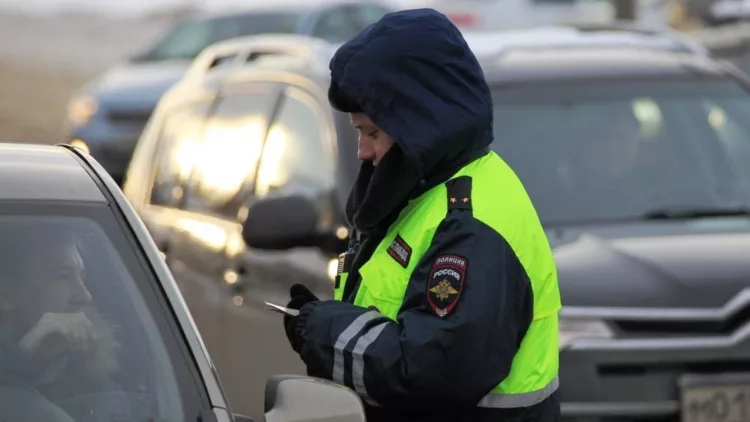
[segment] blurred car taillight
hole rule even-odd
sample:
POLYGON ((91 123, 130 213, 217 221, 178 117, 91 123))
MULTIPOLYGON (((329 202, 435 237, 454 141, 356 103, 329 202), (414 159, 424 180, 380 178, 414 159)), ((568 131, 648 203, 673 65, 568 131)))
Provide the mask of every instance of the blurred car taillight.
POLYGON ((475 13, 471 12, 456 12, 447 14, 448 17, 456 26, 464 28, 470 28, 477 27, 479 23, 479 18, 475 13))

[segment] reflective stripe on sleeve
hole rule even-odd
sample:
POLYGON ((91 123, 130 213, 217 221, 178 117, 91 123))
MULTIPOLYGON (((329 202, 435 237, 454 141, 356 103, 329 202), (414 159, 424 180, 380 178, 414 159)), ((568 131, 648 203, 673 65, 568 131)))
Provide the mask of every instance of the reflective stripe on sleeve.
POLYGON ((334 363, 332 376, 332 380, 339 384, 344 385, 344 376, 345 372, 344 363, 344 350, 352 339, 359 334, 368 322, 381 316, 377 311, 369 311, 356 318, 338 337, 334 345, 334 363))
POLYGON ((357 342, 352 352, 352 378, 354 389, 365 401, 374 406, 379 406, 373 399, 369 397, 364 381, 364 353, 371 344, 375 342, 382 332, 390 322, 383 322, 373 327, 364 334, 357 342))
POLYGON ((491 393, 482 398, 477 406, 485 408, 515 408, 532 406, 541 402, 554 393, 559 388, 559 380, 557 376, 546 386, 539 390, 526 393, 515 394, 491 393))

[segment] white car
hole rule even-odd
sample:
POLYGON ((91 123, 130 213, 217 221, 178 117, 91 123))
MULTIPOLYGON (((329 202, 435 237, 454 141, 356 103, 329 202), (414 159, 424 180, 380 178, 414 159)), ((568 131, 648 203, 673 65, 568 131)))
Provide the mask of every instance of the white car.
MULTIPOLYGON (((84 151, 68 146, 0 144, 0 283, 0 420, 8 422, 44 421, 51 422, 150 421, 176 422, 199 421, 231 422, 252 421, 249 417, 233 414, 205 346, 172 275, 139 217, 104 168, 84 151)), ((352 390, 318 379, 292 375, 272 376, 266 383, 264 418, 267 422, 302 421, 365 421, 361 400, 352 390)))

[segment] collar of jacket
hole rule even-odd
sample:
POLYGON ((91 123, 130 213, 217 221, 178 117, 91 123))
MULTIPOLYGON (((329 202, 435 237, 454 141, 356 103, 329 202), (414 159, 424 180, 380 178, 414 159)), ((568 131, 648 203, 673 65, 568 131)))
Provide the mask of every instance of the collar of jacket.
POLYGON ((462 151, 452 158, 450 165, 441 166, 444 170, 435 172, 434 175, 421 179, 413 165, 398 146, 394 145, 382 159, 377 167, 368 161, 362 163, 356 180, 348 198, 346 209, 347 220, 358 231, 366 235, 377 229, 385 230, 390 226, 410 200, 419 196, 430 189, 446 181, 463 167, 476 159, 490 152, 489 146, 476 149, 462 151))

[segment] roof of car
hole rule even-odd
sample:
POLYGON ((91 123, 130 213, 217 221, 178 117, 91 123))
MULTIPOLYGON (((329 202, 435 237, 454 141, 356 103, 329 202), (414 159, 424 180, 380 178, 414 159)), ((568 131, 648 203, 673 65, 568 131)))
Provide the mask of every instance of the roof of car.
POLYGON ((375 0, 327 0, 323 1, 311 0, 295 0, 297 1, 274 2, 255 5, 251 7, 245 5, 223 6, 217 9, 199 9, 192 17, 199 20, 214 19, 218 19, 235 16, 244 16, 263 13, 307 13, 317 10, 321 10, 327 7, 352 4, 384 4, 375 0))
POLYGON ((695 40, 669 29, 651 28, 642 28, 629 24, 612 23, 607 25, 592 25, 576 24, 544 26, 524 29, 496 31, 464 31, 463 35, 475 54, 479 56, 496 54, 500 51, 520 49, 545 48, 593 47, 609 47, 613 48, 628 47, 666 51, 686 52, 702 55, 710 55, 709 50, 704 46, 695 40))
POLYGON ((100 189, 85 169, 67 148, 60 146, 13 143, 0 143, 0 200, 40 200, 106 203, 106 199, 100 189))
POLYGON ((573 48, 535 49, 509 51, 495 56, 480 58, 486 77, 490 83, 517 83, 574 80, 655 78, 666 77, 713 76, 725 75, 728 69, 720 63, 709 57, 687 53, 623 47, 614 48, 606 47, 577 47, 573 48))
POLYGON ((227 10, 202 10, 190 16, 190 19, 197 21, 204 21, 224 19, 225 18, 250 16, 262 14, 293 13, 306 13, 313 9, 302 5, 298 7, 286 6, 278 7, 271 5, 265 7, 249 9, 247 8, 239 8, 227 10))
MULTIPOLYGON (((728 71, 724 65, 709 56, 678 51, 622 46, 587 46, 522 47, 500 51, 495 54, 477 54, 489 83, 517 83, 550 81, 637 78, 660 77, 720 76, 728 71)), ((243 75, 260 74, 275 70, 301 74, 326 84, 329 73, 328 66, 328 55, 324 54, 314 59, 299 56, 272 56, 267 60, 259 60, 252 66, 245 66, 227 70, 227 72, 217 72, 214 76, 224 83, 229 82, 228 76, 236 77, 243 75)), ((335 45, 331 50, 331 54, 335 49, 335 45)))
MULTIPOLYGON (((218 42, 206 48, 195 58, 179 83, 172 91, 183 91, 182 87, 187 87, 189 91, 195 91, 196 86, 211 90, 244 76, 257 74, 269 69, 290 72, 315 77, 328 75, 328 60, 338 46, 317 38, 296 34, 265 34, 240 37, 218 42)), ((169 94, 170 97, 178 94, 169 94)))
MULTIPOLYGON (((554 26, 512 31, 468 32, 463 36, 478 58, 490 83, 516 83, 567 80, 579 80, 704 75, 719 75, 730 70, 712 58, 700 48, 681 36, 667 31, 639 29, 621 25, 609 25, 602 27, 554 26)), ((328 61, 339 46, 316 38, 297 34, 264 34, 225 40, 208 47, 196 58, 180 83, 167 96, 173 102, 186 95, 195 96, 235 82, 242 83, 255 78, 262 78, 274 72, 299 75, 314 80, 316 84, 326 85, 329 77, 328 61), (218 62, 225 57, 230 59, 218 62)))

